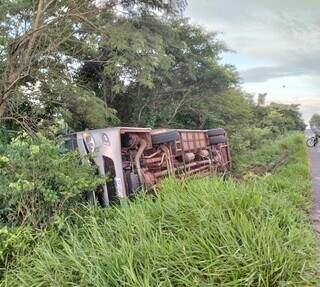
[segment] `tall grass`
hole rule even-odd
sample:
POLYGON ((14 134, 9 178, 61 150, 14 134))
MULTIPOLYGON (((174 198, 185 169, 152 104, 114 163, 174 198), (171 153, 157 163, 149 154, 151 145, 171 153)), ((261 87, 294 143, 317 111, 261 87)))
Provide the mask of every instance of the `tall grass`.
POLYGON ((49 231, 45 239, 38 245, 30 258, 23 258, 18 265, 7 272, 2 286, 309 286, 317 284, 315 251, 316 241, 307 213, 310 201, 310 185, 307 156, 302 136, 293 135, 288 138, 263 149, 255 154, 255 159, 261 162, 271 160, 284 150, 288 150, 290 155, 287 163, 275 174, 254 179, 250 177, 242 183, 217 178, 193 179, 183 182, 169 179, 159 187, 157 199, 142 195, 136 200, 124 206, 101 210, 88 210, 85 215, 74 214, 66 224, 64 232, 59 234, 53 230, 49 231))

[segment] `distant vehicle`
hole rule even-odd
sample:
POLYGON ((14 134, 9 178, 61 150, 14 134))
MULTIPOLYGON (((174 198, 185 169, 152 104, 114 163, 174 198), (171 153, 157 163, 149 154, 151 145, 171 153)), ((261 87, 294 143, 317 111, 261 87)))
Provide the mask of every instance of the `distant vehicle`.
POLYGON ((319 142, 320 134, 320 129, 318 128, 312 128, 312 130, 314 133, 314 135, 308 138, 306 142, 307 146, 311 148, 314 147, 316 147, 319 142))
POLYGON ((99 174, 109 178, 104 185, 100 187, 94 192, 90 193, 90 200, 104 207, 123 198, 130 196, 143 187, 148 189, 152 187, 167 175, 174 175, 178 177, 183 177, 191 175, 207 175, 228 172, 231 168, 231 159, 227 134, 224 129, 220 128, 208 130, 188 130, 160 129, 121 127, 116 127, 79 132, 66 136, 65 141, 67 149, 80 151, 81 155, 90 155, 91 160, 84 158, 96 166, 99 174))

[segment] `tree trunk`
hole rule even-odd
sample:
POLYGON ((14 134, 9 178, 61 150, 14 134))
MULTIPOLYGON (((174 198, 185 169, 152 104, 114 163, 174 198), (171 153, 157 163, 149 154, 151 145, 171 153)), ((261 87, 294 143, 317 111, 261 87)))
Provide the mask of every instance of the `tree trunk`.
POLYGON ((0 122, 2 117, 3 118, 5 114, 6 110, 6 104, 4 101, 1 105, 0 103, 0 122))
POLYGON ((40 32, 40 28, 43 23, 43 18, 44 12, 48 7, 47 0, 39 0, 37 7, 37 11, 33 20, 31 29, 22 36, 16 39, 8 45, 7 54, 7 60, 5 69, 3 82, 4 82, 2 90, 0 97, 0 120, 6 114, 9 100, 13 92, 17 87, 21 81, 23 79, 29 74, 32 63, 32 59, 33 55, 36 45, 36 41, 38 37, 40 32))

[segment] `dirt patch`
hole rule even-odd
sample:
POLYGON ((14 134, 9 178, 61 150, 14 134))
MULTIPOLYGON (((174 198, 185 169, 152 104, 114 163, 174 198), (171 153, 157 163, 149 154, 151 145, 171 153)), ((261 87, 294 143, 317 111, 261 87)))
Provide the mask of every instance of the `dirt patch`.
POLYGON ((285 151, 275 159, 275 161, 268 165, 260 164, 255 164, 249 165, 246 167, 242 169, 242 171, 234 175, 234 177, 238 180, 242 180, 249 174, 259 176, 263 176, 269 173, 273 173, 274 172, 286 163, 289 155, 287 150, 285 151))

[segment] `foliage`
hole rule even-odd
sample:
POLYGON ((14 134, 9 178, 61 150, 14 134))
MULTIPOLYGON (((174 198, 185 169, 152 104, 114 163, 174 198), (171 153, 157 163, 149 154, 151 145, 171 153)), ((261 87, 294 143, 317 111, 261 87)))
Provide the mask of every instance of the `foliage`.
POLYGON ((237 89, 231 89, 224 92, 220 95, 214 96, 211 100, 207 105, 207 109, 219 119, 223 121, 217 125, 207 125, 207 128, 222 126, 229 132, 229 136, 232 137, 246 129, 250 126, 255 126, 250 124, 252 121, 254 115, 254 111, 255 107, 250 105, 244 96, 244 94, 241 90, 237 89))
MULTIPOLYGON (((88 0, 72 1, 51 1, 47 0, 29 1, 22 1, 5 1, 1 3, 0 22, 1 35, 0 42, 0 118, 12 124, 17 128, 21 126, 31 132, 41 126, 50 124, 57 114, 57 109, 65 104, 62 98, 57 95, 57 90, 75 84, 74 74, 76 70, 88 61, 100 62, 100 59, 94 58, 101 42, 106 43, 115 50, 119 49, 118 57, 124 51, 123 57, 112 58, 110 62, 114 71, 120 64, 119 70, 123 71, 122 63, 134 58, 133 63, 137 65, 141 62, 144 68, 136 75, 148 84, 148 76, 141 77, 143 73, 156 67, 151 57, 147 58, 144 53, 153 48, 153 40, 150 44, 142 45, 149 40, 141 33, 134 33, 127 24, 126 18, 134 19, 146 14, 155 15, 164 15, 174 17, 186 7, 186 0, 170 1, 166 3, 157 0, 113 1, 94 1, 88 0), (131 49, 127 39, 133 42, 131 49), (133 51, 139 57, 132 57, 133 51), (142 48, 144 52, 138 55, 142 48)), ((79 84, 77 89, 65 89, 75 97, 86 94, 87 90, 79 84)), ((98 107, 96 94, 91 92, 86 101, 92 107, 98 107)), ((108 109, 106 104, 99 103, 100 107, 92 112, 100 113, 102 108, 106 109, 101 114, 113 113, 113 109, 108 109)), ((106 116, 102 125, 108 125, 114 123, 106 116)), ((85 122, 86 125, 101 126, 101 117, 97 123, 85 122)), ((77 104, 81 106, 85 103, 80 100, 77 104)), ((119 72, 117 78, 124 75, 119 72)), ((142 33, 147 30, 145 25, 142 33)), ((157 52, 156 46, 153 51, 157 52)))
POLYGON ((89 0, 73 1, 55 1, 41 0, 6 2, 1 12, 0 25, 3 35, 0 47, 0 72, 2 76, 2 97, 0 94, 0 118, 3 108, 6 121, 6 127, 17 131, 20 125, 29 132, 50 126, 58 118, 63 118, 71 129, 98 128, 118 124, 136 126, 190 128, 203 129, 224 126, 231 135, 253 127, 260 129, 271 128, 273 135, 278 135, 290 130, 302 130, 304 125, 296 105, 266 104, 266 94, 259 94, 256 105, 253 100, 253 96, 241 91, 237 72, 233 66, 221 64, 220 55, 228 49, 214 32, 209 33, 182 17, 177 12, 185 7, 186 1, 103 1, 100 6, 89 0), (35 15, 40 15, 40 22, 36 21, 35 15), (6 93, 6 86, 14 84, 6 93), (2 103, 4 96, 8 99, 2 103))
POLYGON ((310 286, 319 284, 315 269, 315 253, 316 239, 306 212, 309 208, 310 194, 310 186, 307 155, 302 135, 294 135, 273 144, 265 146, 255 153, 260 162, 268 162, 283 152, 290 154, 288 161, 276 174, 244 181, 240 183, 232 180, 208 179, 191 179, 185 182, 180 182, 170 179, 157 189, 158 197, 155 201, 148 197, 139 199, 130 204, 105 210, 88 210, 86 215, 74 215, 75 222, 67 222, 63 237, 51 231, 42 242, 37 246, 33 255, 22 260, 18 266, 7 272, 4 282, 7 286, 47 286, 68 285, 95 286, 196 286, 200 285, 247 286, 310 286))
POLYGON ((267 93, 259 93, 258 96, 257 105, 259 106, 263 106, 267 103, 266 102, 267 93))
POLYGON ((294 130, 299 131, 303 131, 306 126, 303 120, 299 111, 299 105, 289 105, 274 103, 269 104, 271 105, 263 106, 256 106, 254 110, 254 118, 257 126, 262 128, 269 127, 273 130, 274 134, 284 134, 285 132, 294 130))
POLYGON ((2 151, 5 147, 8 143, 9 145, 10 137, 10 136, 6 128, 0 126, 0 149, 1 153, 2 151))
MULTIPOLYGON (((226 128, 231 131, 231 143, 233 152, 237 155, 247 151, 256 149, 260 146, 267 142, 271 142, 289 132, 296 131, 303 131, 306 126, 299 110, 299 106, 295 105, 289 105, 273 103, 267 105, 265 104, 266 94, 260 94, 256 104, 252 99, 246 100, 242 106, 238 104, 241 109, 238 117, 233 118, 238 120, 233 123, 234 120, 226 121, 226 128), (246 113, 245 108, 249 109, 250 113, 246 113), (244 118, 243 115, 247 115, 244 118)), ((243 95, 242 100, 244 101, 247 96, 243 95)), ((224 112, 225 111, 225 107, 220 109, 224 112)))
POLYGON ((61 149, 57 141, 46 138, 42 134, 37 134, 38 138, 35 141, 23 134, 14 139, 0 155, 0 215, 3 221, 8 224, 15 224, 30 225, 34 228, 42 228, 47 226, 54 218, 54 217, 77 203, 83 192, 94 189, 103 179, 95 177, 94 172, 91 167, 82 165, 78 153, 73 152, 61 154, 61 149))
POLYGON ((76 86, 67 86, 61 91, 63 99, 59 112, 61 112, 62 118, 66 123, 70 127, 76 127, 83 130, 87 128, 104 128, 106 124, 110 124, 115 125, 119 123, 115 110, 111 108, 107 107, 105 103, 91 92, 82 90, 76 86))
POLYGON ((13 261, 21 256, 24 256, 30 252, 30 246, 34 243, 35 239, 35 235, 30 227, 8 228, 8 226, 0 227, 0 278, 2 277, 5 270, 13 261))
POLYGON ((247 151, 250 150, 254 150, 258 148, 267 142, 275 138, 270 128, 260 128, 256 127, 252 126, 254 127, 245 127, 238 131, 235 131, 231 136, 231 148, 232 152, 236 155, 242 154, 247 151))
POLYGON ((309 123, 311 128, 313 129, 318 128, 320 127, 320 114, 316 114, 318 113, 314 114, 313 114, 311 118, 309 123))
MULTIPOLYGON (((79 73, 79 82, 89 87, 94 87, 97 94, 101 95, 106 103, 117 110, 119 118, 124 124, 154 126, 191 127, 205 127, 217 123, 216 118, 210 108, 214 107, 214 101, 223 92, 234 87, 237 81, 237 76, 232 67, 221 65, 219 61, 220 53, 225 51, 224 44, 217 39, 215 33, 206 33, 201 28, 191 25, 186 19, 180 19, 168 21, 147 15, 140 18, 125 19, 128 34, 122 32, 121 37, 117 31, 117 37, 111 37, 106 43, 101 43, 102 47, 99 51, 99 59, 104 60, 104 64, 98 63, 89 63, 83 66, 79 73), (126 79, 125 83, 121 78, 126 79)), ((119 25, 124 25, 122 18, 119 25)))

